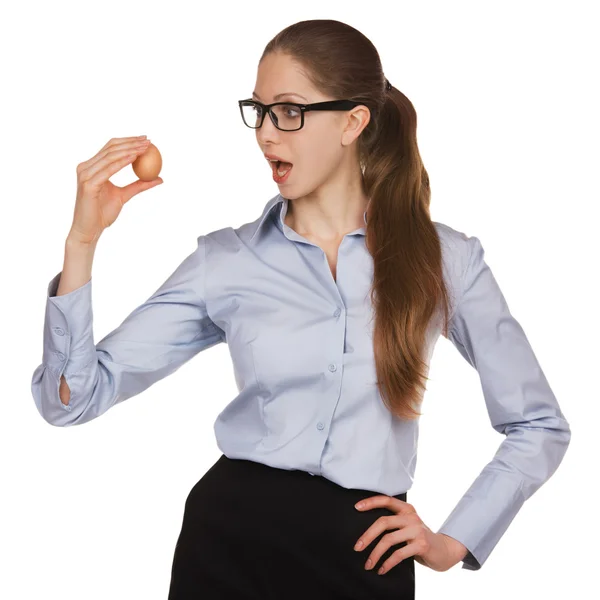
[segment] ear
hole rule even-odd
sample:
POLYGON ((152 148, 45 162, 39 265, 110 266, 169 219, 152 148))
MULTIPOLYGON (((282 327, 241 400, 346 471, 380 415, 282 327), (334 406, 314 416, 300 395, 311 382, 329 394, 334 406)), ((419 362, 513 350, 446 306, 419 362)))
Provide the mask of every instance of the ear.
POLYGON ((360 134, 368 124, 371 116, 369 108, 363 104, 355 107, 346 114, 346 118, 343 120, 344 126, 341 140, 343 145, 350 145, 360 134))

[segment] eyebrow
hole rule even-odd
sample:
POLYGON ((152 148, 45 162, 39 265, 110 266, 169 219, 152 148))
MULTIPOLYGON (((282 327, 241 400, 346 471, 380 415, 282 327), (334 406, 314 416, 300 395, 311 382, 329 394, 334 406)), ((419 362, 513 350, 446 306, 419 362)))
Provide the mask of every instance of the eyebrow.
MULTIPOLYGON (((307 98, 304 97, 299 94, 291 92, 287 92, 285 93, 281 93, 275 96, 274 97, 274 101, 276 101, 281 98, 285 96, 297 96, 308 102, 307 98)), ((256 92, 252 92, 252 94, 256 99, 260 101, 261 100, 257 93, 256 92)))

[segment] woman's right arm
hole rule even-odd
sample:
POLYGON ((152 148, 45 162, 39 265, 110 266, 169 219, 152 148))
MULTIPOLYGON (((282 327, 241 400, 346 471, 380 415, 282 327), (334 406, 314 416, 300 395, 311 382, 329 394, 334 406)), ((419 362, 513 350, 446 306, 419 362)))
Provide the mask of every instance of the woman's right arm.
POLYGON ((42 362, 33 373, 31 388, 37 409, 48 423, 58 426, 81 424, 98 417, 114 405, 141 392, 157 381, 172 373, 199 352, 225 340, 225 333, 208 317, 204 297, 204 276, 206 252, 206 237, 201 235, 197 240, 197 247, 147 300, 128 315, 122 324, 95 345, 93 335, 93 318, 91 298, 91 269, 97 242, 102 232, 115 221, 124 205, 132 196, 163 182, 160 178, 150 181, 136 181, 122 188, 114 186, 109 180, 110 176, 131 162, 148 147, 138 138, 116 138, 110 140, 95 156, 77 166, 78 185, 73 223, 66 242, 63 270, 50 281, 47 291, 42 362))
MULTIPOLYGON (((148 299, 132 311, 119 326, 95 344, 93 335, 92 278, 77 289, 58 295, 63 273, 58 273, 48 285, 43 333, 43 355, 41 364, 34 371, 31 383, 32 394, 39 413, 49 423, 58 427, 83 424, 102 415, 113 406, 142 392, 155 383, 171 374, 201 351, 226 341, 225 332, 216 325, 208 315, 205 300, 206 235, 197 237, 197 246, 148 299)), ((73 252, 74 263, 85 264, 91 254, 73 252)), ((85 279, 82 266, 81 281, 85 279)))
MULTIPOLYGON (((83 286, 91 280, 92 265, 96 247, 96 243, 83 243, 78 240, 67 237, 65 244, 65 249, 63 269, 60 278, 56 296, 61 296, 69 293, 83 286)), ((59 394, 61 402, 66 405, 69 405, 70 395, 70 390, 64 375, 61 375, 59 394)))

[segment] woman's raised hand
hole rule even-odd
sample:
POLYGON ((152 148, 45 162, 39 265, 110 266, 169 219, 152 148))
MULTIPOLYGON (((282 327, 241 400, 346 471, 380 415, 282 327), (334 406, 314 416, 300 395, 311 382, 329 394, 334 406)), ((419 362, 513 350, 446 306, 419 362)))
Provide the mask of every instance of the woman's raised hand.
POLYGON ((77 194, 73 220, 68 238, 83 243, 95 243, 103 231, 113 223, 119 215, 124 204, 134 196, 163 182, 160 176, 151 181, 137 180, 124 187, 115 186, 109 181, 110 177, 125 166, 131 163, 146 150, 150 142, 143 136, 137 137, 112 138, 95 156, 77 166, 77 194))

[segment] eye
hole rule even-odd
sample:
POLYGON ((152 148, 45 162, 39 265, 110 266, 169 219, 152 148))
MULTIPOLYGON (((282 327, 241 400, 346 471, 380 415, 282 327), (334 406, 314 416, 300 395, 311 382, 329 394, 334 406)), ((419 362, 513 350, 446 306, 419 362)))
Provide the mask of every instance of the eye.
POLYGON ((284 111, 286 112, 286 116, 291 118, 299 116, 300 113, 297 107, 288 105, 284 107, 284 111))

